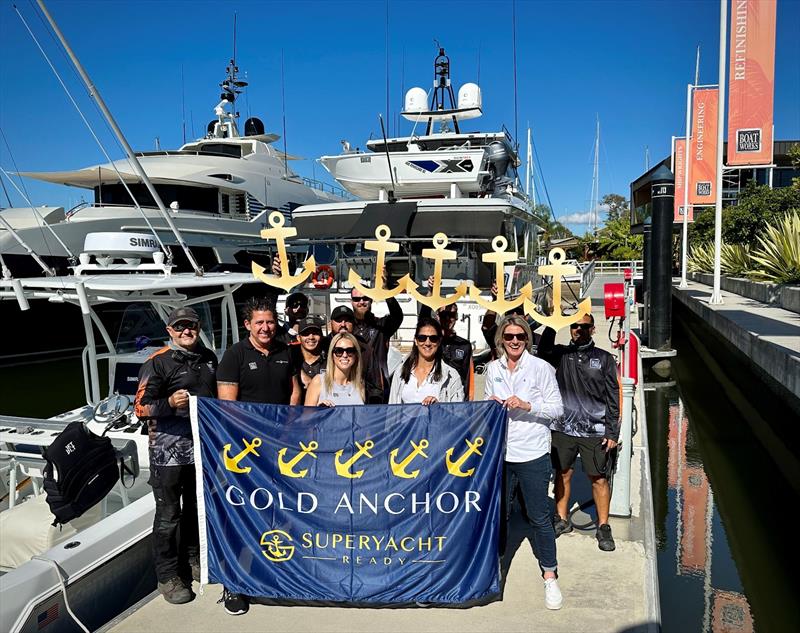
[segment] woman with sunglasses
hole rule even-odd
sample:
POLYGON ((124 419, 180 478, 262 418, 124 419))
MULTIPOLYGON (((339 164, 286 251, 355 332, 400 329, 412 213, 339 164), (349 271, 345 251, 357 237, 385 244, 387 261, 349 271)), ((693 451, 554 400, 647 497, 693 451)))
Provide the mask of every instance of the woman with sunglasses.
POLYGON ((351 333, 341 332, 333 336, 329 349, 326 371, 315 376, 308 387, 305 400, 305 406, 321 406, 332 407, 338 405, 364 405, 365 397, 364 379, 361 368, 362 360, 358 341, 351 333))
POLYGON ((464 398, 464 390, 460 376, 454 368, 442 361, 442 328, 438 322, 429 318, 421 318, 417 324, 412 351, 400 367, 396 369, 392 377, 389 404, 416 403, 427 405, 437 402, 462 402, 464 398))
POLYGON ((548 363, 531 355, 528 350, 532 339, 530 327, 524 317, 513 315, 504 318, 498 327, 496 342, 499 358, 489 363, 485 373, 485 398, 500 402, 508 411, 508 427, 504 468, 505 508, 506 524, 510 518, 513 496, 518 486, 524 503, 526 517, 534 532, 533 548, 544 580, 545 606, 549 609, 561 609, 562 597, 557 580, 556 544, 548 493, 551 470, 550 452, 551 446, 550 426, 563 415, 563 406, 554 370, 548 363))

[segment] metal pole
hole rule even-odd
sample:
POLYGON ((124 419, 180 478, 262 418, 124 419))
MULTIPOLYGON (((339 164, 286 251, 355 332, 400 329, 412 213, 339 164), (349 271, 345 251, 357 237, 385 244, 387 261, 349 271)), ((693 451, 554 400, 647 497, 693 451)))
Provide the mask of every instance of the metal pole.
POLYGON ((614 483, 612 496, 610 504, 610 515, 620 517, 631 517, 630 493, 631 481, 632 435, 632 422, 633 400, 635 392, 635 383, 632 378, 622 377, 622 411, 620 437, 620 446, 617 467, 614 477, 614 483))
POLYGON ((721 294, 721 245, 723 166, 723 157, 724 139, 723 132, 726 88, 727 16, 727 0, 720 0, 719 77, 718 83, 719 89, 719 100, 717 122, 718 129, 716 179, 715 224, 714 259, 714 273, 713 290, 709 303, 713 305, 721 305, 723 301, 721 294))
POLYGON ((100 400, 100 390, 99 375, 97 361, 97 353, 92 320, 91 317, 91 309, 85 287, 83 282, 78 282, 75 287, 78 298, 83 320, 88 352, 88 362, 91 390, 91 400, 88 404, 97 404, 100 400))
POLYGON ((202 276, 203 272, 179 232, 159 195, 141 165, 133 150, 128 143, 100 94, 75 54, 55 21, 50 14, 43 0, 36 0, 39 6, 83 80, 90 94, 95 100, 128 156, 134 168, 156 203, 163 217, 186 255, 189 262, 198 276, 202 276))
POLYGON ((690 159, 691 111, 692 91, 693 85, 687 85, 685 142, 684 151, 684 180, 683 203, 682 244, 681 271, 681 281, 679 285, 680 288, 687 288, 687 283, 686 274, 687 270, 688 250, 688 201, 690 170, 690 159))

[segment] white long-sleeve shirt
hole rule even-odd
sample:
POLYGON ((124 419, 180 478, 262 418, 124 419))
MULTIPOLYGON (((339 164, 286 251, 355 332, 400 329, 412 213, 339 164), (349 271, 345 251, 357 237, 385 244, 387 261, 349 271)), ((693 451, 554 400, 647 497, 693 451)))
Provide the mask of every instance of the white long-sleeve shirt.
POLYGON ((550 452, 551 444, 550 424, 563 415, 563 405, 555 375, 555 370, 550 364, 524 351, 513 372, 509 370, 507 357, 503 356, 487 365, 485 388, 485 400, 495 396, 502 400, 515 396, 531 404, 531 412, 520 409, 509 409, 509 418, 505 461, 513 462, 524 462, 536 459, 550 452))

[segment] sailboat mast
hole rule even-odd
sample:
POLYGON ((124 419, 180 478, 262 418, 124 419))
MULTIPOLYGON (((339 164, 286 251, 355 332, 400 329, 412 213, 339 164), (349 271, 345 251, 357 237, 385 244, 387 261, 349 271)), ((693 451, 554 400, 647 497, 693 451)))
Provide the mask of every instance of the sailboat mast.
POLYGON ((599 115, 596 122, 596 133, 594 155, 592 189, 590 202, 591 208, 590 212, 592 232, 596 232, 598 223, 599 188, 599 153, 600 131, 599 115))

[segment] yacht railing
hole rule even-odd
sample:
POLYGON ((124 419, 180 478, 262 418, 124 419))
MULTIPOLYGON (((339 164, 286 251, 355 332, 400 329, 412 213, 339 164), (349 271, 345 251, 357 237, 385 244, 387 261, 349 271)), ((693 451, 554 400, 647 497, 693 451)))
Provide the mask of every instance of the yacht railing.
POLYGON ((596 261, 580 264, 581 276, 580 294, 581 298, 588 296, 589 289, 594 279, 596 271, 596 261))
POLYGON ((643 275, 643 260, 615 260, 609 261, 595 260, 595 273, 598 275, 622 275, 627 268, 631 269, 634 277, 643 275))
POLYGON ((353 199, 352 195, 343 188, 311 178, 302 177, 302 183, 307 187, 327 193, 330 193, 339 197, 349 200, 353 199))

